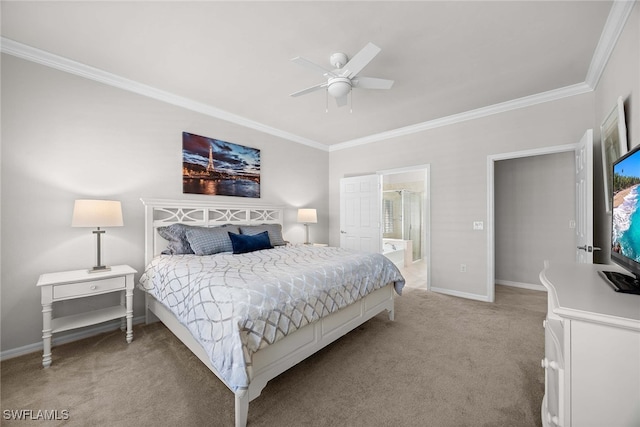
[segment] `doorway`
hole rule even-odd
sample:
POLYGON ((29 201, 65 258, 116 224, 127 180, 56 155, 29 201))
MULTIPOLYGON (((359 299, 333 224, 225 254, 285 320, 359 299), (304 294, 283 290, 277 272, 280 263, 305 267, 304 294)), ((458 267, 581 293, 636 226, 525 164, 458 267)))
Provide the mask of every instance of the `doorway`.
POLYGON ((423 191, 402 188, 398 190, 385 189, 382 194, 383 198, 382 210, 383 220, 383 251, 388 250, 405 250, 409 251, 405 259, 412 261, 420 261, 422 258, 423 223, 422 216, 422 205, 423 191))
POLYGON ((429 240, 430 236, 429 226, 430 222, 429 172, 430 164, 411 167, 388 170, 378 172, 382 179, 381 215, 382 219, 382 253, 396 263, 410 283, 414 286, 426 289, 430 289, 430 244, 429 240))
POLYGON ((497 161, 567 152, 572 152, 575 157, 575 187, 576 191, 575 204, 576 213, 573 228, 575 227, 575 245, 579 249, 588 245, 593 245, 593 150, 593 131, 589 128, 578 143, 559 146, 555 146, 509 153, 487 156, 487 163, 487 275, 486 279, 487 293, 486 302, 494 302, 495 298, 495 183, 495 165, 497 161))
POLYGON ((575 231, 575 189, 574 152, 564 152, 504 160, 495 162, 495 196, 494 200, 495 212, 494 216, 495 222, 494 244, 495 258, 495 284, 534 290, 545 291, 538 277, 545 261, 560 262, 573 262, 575 257, 574 237, 575 231))

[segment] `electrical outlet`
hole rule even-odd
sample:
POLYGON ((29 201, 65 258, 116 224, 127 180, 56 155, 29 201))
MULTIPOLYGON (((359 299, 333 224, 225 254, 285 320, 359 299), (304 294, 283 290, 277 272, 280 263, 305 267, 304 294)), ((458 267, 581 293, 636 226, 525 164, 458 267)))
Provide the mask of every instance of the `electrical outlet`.
POLYGON ((474 221, 473 224, 473 230, 483 230, 483 222, 481 221, 474 221))
POLYGON ((467 272, 467 265, 465 264, 460 264, 460 272, 464 272, 463 273, 467 272))

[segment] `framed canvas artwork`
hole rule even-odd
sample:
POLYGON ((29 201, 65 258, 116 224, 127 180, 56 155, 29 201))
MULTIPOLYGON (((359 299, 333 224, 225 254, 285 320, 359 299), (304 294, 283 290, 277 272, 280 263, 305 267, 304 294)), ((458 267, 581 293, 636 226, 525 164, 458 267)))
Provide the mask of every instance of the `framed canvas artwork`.
POLYGON ((603 183, 605 200, 606 212, 612 212, 612 204, 613 172, 612 168, 613 162, 628 151, 626 133, 626 129, 623 99, 619 97, 616 105, 601 124, 601 139, 603 170, 603 183))
POLYGON ((183 193, 231 196, 254 198, 260 198, 260 150, 216 139, 183 132, 183 161, 182 165, 183 187, 183 193))

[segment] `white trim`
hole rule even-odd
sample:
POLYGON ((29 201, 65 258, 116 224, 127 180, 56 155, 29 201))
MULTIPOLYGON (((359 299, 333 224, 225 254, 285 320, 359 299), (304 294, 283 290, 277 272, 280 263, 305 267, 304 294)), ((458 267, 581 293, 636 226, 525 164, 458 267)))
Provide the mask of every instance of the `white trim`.
POLYGON ((489 301, 487 297, 483 295, 474 294, 448 289, 436 287, 431 287, 431 291, 442 294, 458 297, 475 300, 486 302, 492 302, 494 301, 489 301))
MULTIPOLYGON (((120 329, 121 325, 120 319, 85 328, 68 334, 62 334, 53 338, 52 343, 55 346, 77 341, 97 335, 106 332, 114 331, 120 329)), ((0 361, 4 361, 13 358, 36 352, 43 352, 43 341, 38 342, 0 352, 0 361)), ((133 324, 137 324, 144 323, 145 319, 144 315, 133 318, 133 324)), ((126 342, 124 332, 123 333, 123 342, 126 342)))
POLYGON ((494 161, 512 159, 529 157, 541 155, 561 153, 575 150, 577 144, 565 144, 567 145, 562 145, 545 147, 519 151, 514 152, 502 153, 487 156, 494 161))
POLYGON ((577 144, 565 144, 567 145, 552 146, 514 152, 496 154, 487 156, 487 255, 487 275, 486 280, 487 298, 489 302, 495 302, 495 230, 494 205, 495 201, 494 186, 494 170, 496 161, 528 157, 549 154, 553 154, 573 151, 577 148, 577 144))
POLYGON ((20 58, 139 94, 193 111, 230 122, 324 151, 331 152, 445 126, 560 99, 593 91, 598 83, 636 1, 616 0, 613 4, 604 27, 584 82, 545 92, 524 97, 388 131, 328 146, 324 144, 233 114, 215 107, 145 85, 93 67, 2 37, 0 51, 20 58))
POLYGON ((430 168, 430 164, 422 164, 424 165, 419 165, 403 167, 390 169, 381 170, 376 172, 377 174, 382 175, 401 173, 419 171, 430 168))
POLYGON ((328 151, 328 147, 324 144, 278 129, 260 123, 200 102, 149 86, 85 64, 57 55, 2 37, 1 42, 1 52, 52 68, 92 80, 154 99, 189 110, 236 124, 268 134, 315 148, 324 151, 328 151))
POLYGON ((604 70, 627 21, 636 2, 635 0, 628 1, 626 0, 616 0, 613 3, 602 33, 595 51, 588 71, 584 81, 594 90, 596 89, 604 70))
POLYGON ((499 285, 512 287, 525 289, 538 291, 542 291, 547 292, 547 289, 543 285, 539 284, 533 284, 503 280, 496 279, 495 285, 499 285))
POLYGON ((370 143, 420 132, 427 130, 459 123, 474 119, 518 109, 538 104, 557 100, 594 91, 602 75, 619 37, 636 2, 635 0, 615 0, 606 21, 584 82, 504 102, 412 125, 332 145, 328 148, 330 152, 336 151, 370 143))
POLYGON ((412 134, 436 128, 455 124, 496 114, 540 104, 590 92, 594 89, 585 83, 577 84, 553 90, 516 99, 436 119, 388 131, 329 146, 329 151, 331 152, 362 145, 383 140, 412 134))

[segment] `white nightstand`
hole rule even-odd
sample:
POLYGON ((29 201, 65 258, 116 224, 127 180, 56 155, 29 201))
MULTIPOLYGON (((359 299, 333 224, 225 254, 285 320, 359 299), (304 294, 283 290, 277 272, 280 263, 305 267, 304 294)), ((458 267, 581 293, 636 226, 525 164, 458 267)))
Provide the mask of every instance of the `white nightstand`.
POLYGON ((112 266, 110 271, 91 273, 87 270, 79 270, 44 274, 40 276, 36 286, 41 287, 41 298, 43 318, 43 366, 47 369, 51 364, 51 344, 52 334, 68 330, 87 326, 115 319, 122 318, 121 330, 126 330, 126 339, 129 344, 133 338, 132 326, 133 310, 134 275, 138 271, 127 265, 112 266), (86 297, 118 291, 121 292, 120 305, 74 315, 57 318, 52 318, 52 306, 54 302, 59 301, 86 297))

